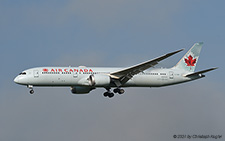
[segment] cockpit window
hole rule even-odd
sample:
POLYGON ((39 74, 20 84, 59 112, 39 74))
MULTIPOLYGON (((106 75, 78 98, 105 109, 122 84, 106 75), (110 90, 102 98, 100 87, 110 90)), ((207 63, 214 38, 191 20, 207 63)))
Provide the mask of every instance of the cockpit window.
POLYGON ((23 72, 18 75, 26 75, 26 72, 23 72))

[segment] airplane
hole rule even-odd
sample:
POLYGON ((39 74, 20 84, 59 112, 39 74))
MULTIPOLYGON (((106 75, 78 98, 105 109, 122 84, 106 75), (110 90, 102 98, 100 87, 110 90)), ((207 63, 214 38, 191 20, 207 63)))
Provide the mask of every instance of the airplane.
POLYGON ((198 79, 205 77, 204 73, 217 69, 218 68, 212 68, 196 72, 195 73, 195 68, 198 61, 202 46, 204 42, 200 42, 194 44, 191 48, 182 58, 176 65, 171 68, 155 68, 154 66, 163 60, 185 49, 178 50, 147 61, 143 62, 139 64, 128 67, 123 68, 101 67, 87 67, 83 66, 75 67, 38 67, 25 70, 20 73, 14 80, 15 83, 22 85, 26 85, 30 90, 30 94, 34 93, 33 86, 65 86, 70 87, 73 94, 87 94, 91 91, 97 88, 105 88, 106 90, 103 95, 106 97, 112 98, 115 93, 122 94, 125 92, 122 88, 127 87, 160 87, 178 84, 198 79), (113 91, 110 90, 113 88, 113 91))

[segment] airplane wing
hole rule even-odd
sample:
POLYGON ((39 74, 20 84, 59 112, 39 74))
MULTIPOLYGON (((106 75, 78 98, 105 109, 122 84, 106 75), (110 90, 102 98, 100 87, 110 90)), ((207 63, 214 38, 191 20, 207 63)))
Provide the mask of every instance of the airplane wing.
POLYGON ((155 66, 159 62, 179 52, 185 49, 181 49, 176 51, 175 51, 161 56, 151 60, 135 65, 118 71, 114 72, 113 72, 109 74, 111 78, 115 78, 113 79, 119 80, 119 82, 117 81, 116 84, 117 86, 123 84, 124 84, 135 75, 151 67, 155 66))
POLYGON ((185 77, 188 77, 201 74, 214 70, 219 68, 212 68, 210 69, 205 70, 197 72, 196 72, 189 74, 185 75, 185 77))

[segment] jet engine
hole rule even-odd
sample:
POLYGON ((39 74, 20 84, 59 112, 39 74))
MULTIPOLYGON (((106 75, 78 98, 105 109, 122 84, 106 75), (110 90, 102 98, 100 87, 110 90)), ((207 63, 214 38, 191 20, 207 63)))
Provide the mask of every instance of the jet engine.
POLYGON ((90 92, 90 91, 94 89, 90 87, 78 86, 73 86, 75 87, 71 87, 71 92, 74 94, 86 94, 90 92))
POLYGON ((92 86, 106 86, 110 84, 111 78, 107 75, 90 75, 89 78, 89 85, 92 86))

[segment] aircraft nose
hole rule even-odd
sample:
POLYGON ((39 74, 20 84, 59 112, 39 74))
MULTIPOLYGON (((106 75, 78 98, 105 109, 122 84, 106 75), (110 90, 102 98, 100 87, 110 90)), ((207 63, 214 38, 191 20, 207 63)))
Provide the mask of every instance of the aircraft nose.
POLYGON ((18 75, 14 80, 15 83, 19 84, 19 80, 18 75))

